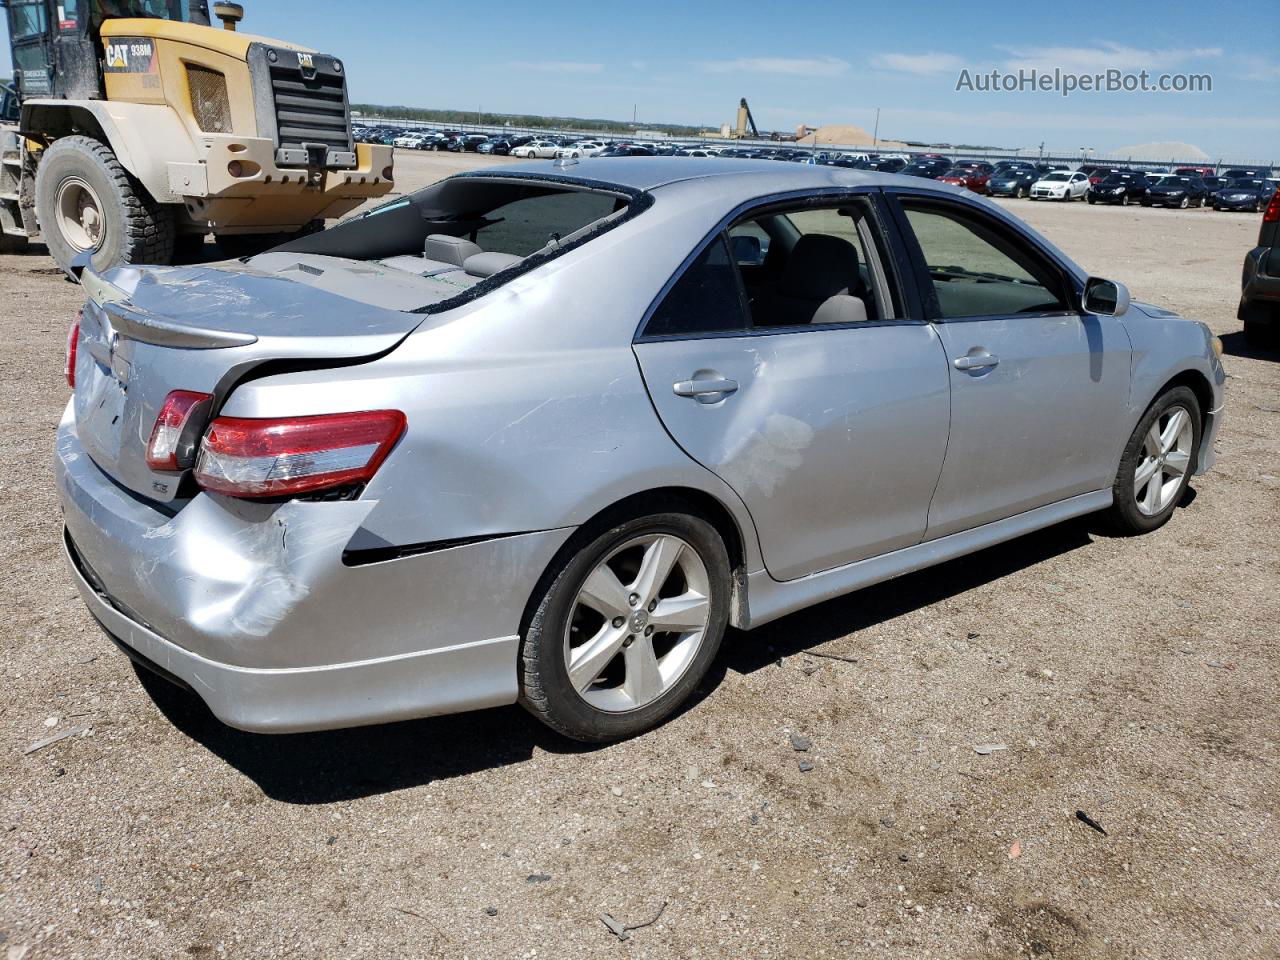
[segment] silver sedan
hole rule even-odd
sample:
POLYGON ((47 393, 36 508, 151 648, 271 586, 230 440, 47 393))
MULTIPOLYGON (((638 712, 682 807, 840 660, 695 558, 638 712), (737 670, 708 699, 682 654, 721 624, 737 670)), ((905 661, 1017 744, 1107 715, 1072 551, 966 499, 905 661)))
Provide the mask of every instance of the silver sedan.
POLYGON ((348 222, 249 259, 208 266, 83 272, 87 301, 69 339, 67 374, 75 389, 56 436, 56 465, 71 572, 89 609, 131 658, 192 689, 229 725, 264 732, 333 728, 520 702, 566 736, 597 741, 635 735, 675 712, 707 671, 728 625, 747 630, 820 601, 1080 515, 1101 511, 1120 533, 1147 533, 1169 520, 1193 475, 1209 469, 1224 402, 1220 346, 1202 324, 1135 301, 1120 283, 1089 277, 1045 239, 983 198, 932 181, 833 168, 722 159, 638 158, 532 163, 453 177, 348 222))

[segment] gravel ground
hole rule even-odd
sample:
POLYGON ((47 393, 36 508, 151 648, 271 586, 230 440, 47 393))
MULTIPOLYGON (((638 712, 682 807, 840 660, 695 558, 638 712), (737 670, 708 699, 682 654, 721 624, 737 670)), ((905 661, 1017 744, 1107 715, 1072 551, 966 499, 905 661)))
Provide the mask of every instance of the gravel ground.
MULTIPOLYGON (((1234 319, 1242 255, 1255 242, 1257 215, 1008 202, 1089 270, 1127 281, 1135 295, 1206 320, 1225 339, 1231 381, 1218 465, 1167 527, 1142 539, 1110 539, 1079 521, 837 600, 746 635, 731 633, 701 699, 670 724, 633 742, 587 750, 560 741, 516 707, 352 731, 270 738, 230 731, 186 696, 158 685, 145 690, 79 603, 59 556, 59 518, 49 465, 54 427, 67 394, 62 378, 63 334, 80 298, 42 253, 1 257, 0 522, 6 633, 0 671, 0 947, 10 960, 50 958, 389 957, 854 957, 1259 958, 1280 956, 1280 800, 1277 793, 1280 583, 1280 355, 1249 354, 1234 319), (90 732, 24 756, 32 742, 84 724, 90 732), (621 943, 598 918, 605 911, 626 925, 648 922, 621 943), (812 742, 806 753, 793 749, 791 732, 812 742), (991 742, 1008 748, 982 756, 973 747, 991 742), (1075 817, 1080 809, 1105 829, 1105 835, 1075 817)), ((425 182, 482 158, 414 154, 399 161, 405 186, 425 182)))

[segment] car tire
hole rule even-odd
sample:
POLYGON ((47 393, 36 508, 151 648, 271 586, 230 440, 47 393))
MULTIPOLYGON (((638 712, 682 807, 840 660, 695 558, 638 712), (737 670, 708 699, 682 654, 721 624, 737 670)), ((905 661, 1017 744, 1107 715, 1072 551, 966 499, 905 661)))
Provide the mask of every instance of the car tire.
POLYGON ((1184 495, 1192 473, 1198 461, 1202 426, 1201 408, 1195 393, 1187 386, 1177 386, 1165 392, 1152 403, 1135 428, 1125 447, 1113 486, 1113 503, 1107 512, 1108 523, 1114 532, 1124 535, 1137 535, 1153 531, 1167 522, 1184 495), (1150 479, 1140 480, 1138 472, 1141 467, 1150 479), (1176 427, 1172 420, 1180 414, 1184 419, 1176 427), (1154 462, 1156 471, 1147 474, 1154 462))
POLYGON ((42 235, 51 256, 65 270, 84 249, 93 249, 92 266, 99 271, 122 264, 168 264, 172 257, 175 229, 172 207, 155 202, 119 162, 114 152, 105 144, 86 136, 66 136, 57 140, 45 150, 37 168, 35 187, 37 213, 42 235), (101 232, 96 246, 90 246, 90 230, 84 226, 87 207, 94 207, 101 232), (70 235, 78 230, 84 235, 78 238, 70 235), (82 211, 73 217, 73 206, 82 211))
POLYGON ((732 578, 726 546, 712 525, 695 515, 672 511, 604 522, 577 534, 574 546, 549 573, 523 636, 520 659, 520 703, 536 717, 566 737, 585 742, 609 742, 638 735, 665 720, 691 695, 714 659, 728 621, 732 578), (685 634, 657 631, 646 620, 662 601, 683 588, 681 595, 705 597, 705 626, 685 634), (669 577, 649 588, 643 585, 642 565, 661 541, 667 557, 678 546, 669 577), (570 659, 574 650, 581 651, 596 642, 601 654, 583 662, 577 682, 571 679, 570 659), (604 614, 582 600, 588 591, 606 596, 591 603, 609 608, 604 614), (575 645, 572 638, 585 634, 592 636, 575 645))
POLYGON ((1029 197, 1029 188, 1023 187, 1017 187, 1015 194, 1015 198, 1025 199, 1029 197))
POLYGON ((1243 322, 1243 335, 1247 346, 1256 349, 1265 349, 1277 346, 1280 342, 1280 307, 1273 307, 1268 304, 1254 302, 1247 305, 1240 311, 1243 322))
POLYGON ((1184 195, 1179 202, 1179 209, 1187 209, 1190 205, 1189 198, 1184 195))

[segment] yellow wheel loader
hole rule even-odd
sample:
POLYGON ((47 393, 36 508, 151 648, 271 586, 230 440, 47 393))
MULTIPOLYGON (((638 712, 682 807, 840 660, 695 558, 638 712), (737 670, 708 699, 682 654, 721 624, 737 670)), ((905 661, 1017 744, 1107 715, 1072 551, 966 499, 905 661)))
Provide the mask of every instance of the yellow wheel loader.
POLYGON ((165 264, 212 231, 225 253, 238 256, 316 228, 393 188, 392 148, 353 142, 343 62, 334 56, 235 30, 244 10, 236 3, 214 3, 222 28, 211 26, 205 0, 0 0, 7 13, 14 70, 12 91, 5 91, 0 116, 0 251, 39 238, 62 267, 89 250, 95 271, 127 263, 165 264))

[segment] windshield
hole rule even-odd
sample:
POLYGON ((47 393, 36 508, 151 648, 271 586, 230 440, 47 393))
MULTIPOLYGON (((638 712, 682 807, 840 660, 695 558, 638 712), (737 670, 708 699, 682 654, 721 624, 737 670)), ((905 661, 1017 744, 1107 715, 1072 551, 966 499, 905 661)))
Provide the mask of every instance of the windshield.
MULTIPOLYGON (((104 19, 127 18, 156 18, 170 20, 190 20, 187 0, 92 0, 89 4, 95 23, 100 24, 104 19)), ((74 2, 67 9, 74 7, 74 2)))
POLYGON ((1070 179, 1068 173, 1052 173, 1047 175, 1043 178, 1045 181, 1052 182, 1066 181, 1070 179))
POLYGON ((1227 184, 1228 187, 1234 189, 1242 189, 1255 190, 1261 188, 1263 184, 1262 180, 1252 179, 1232 179, 1227 184))
POLYGON ((1103 184, 1123 184, 1135 179, 1135 174, 1110 174, 1103 182, 1103 184))

